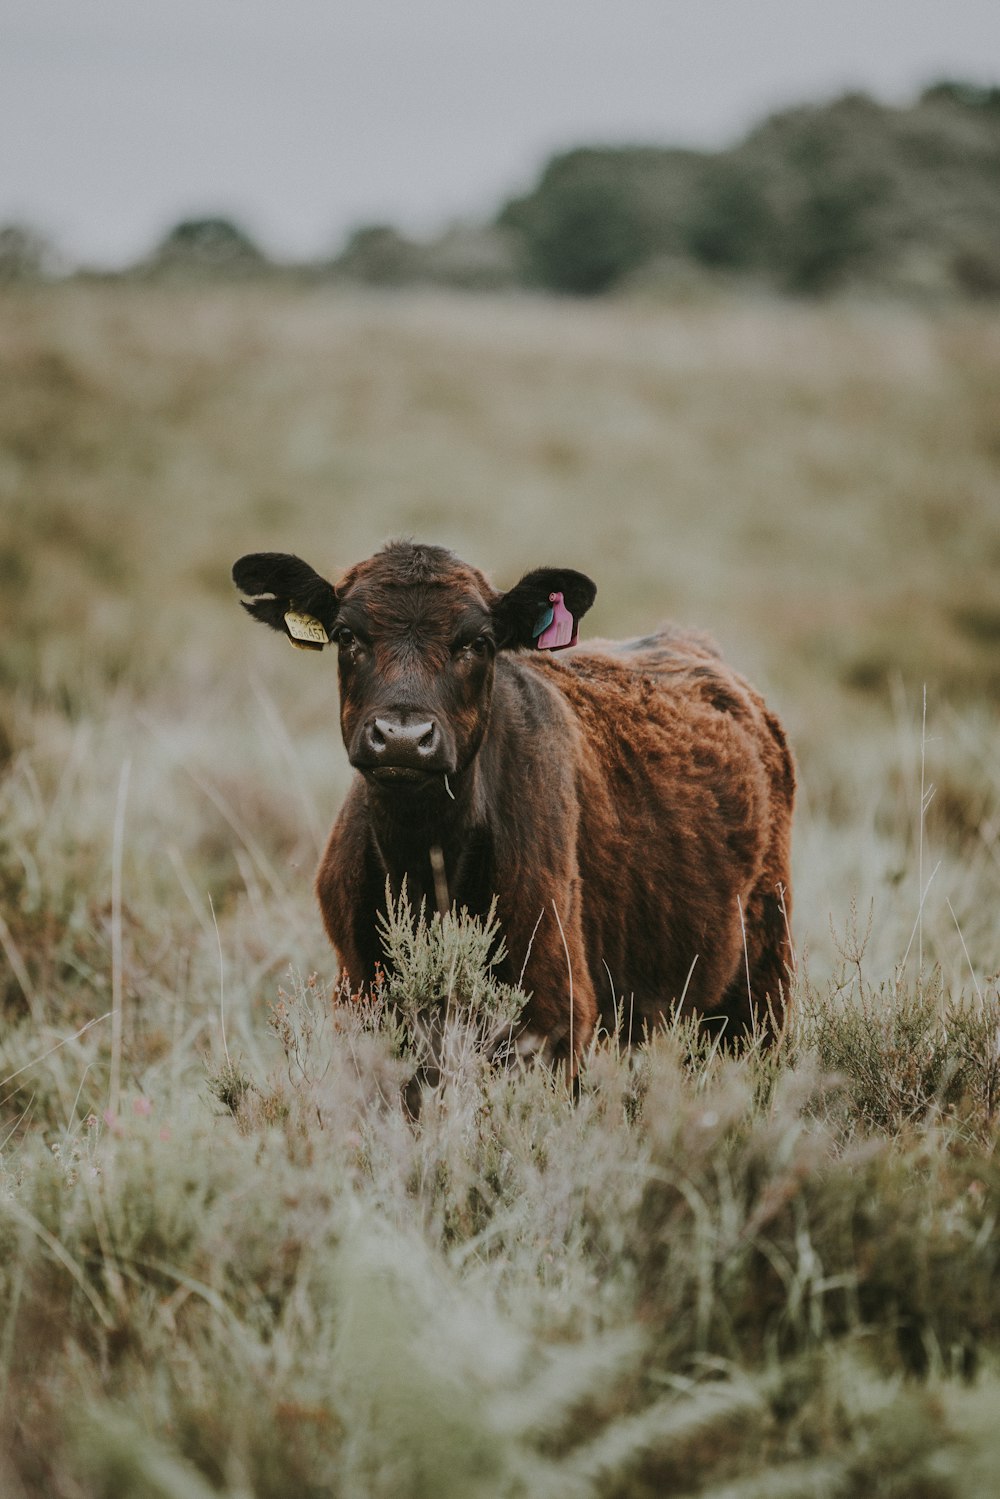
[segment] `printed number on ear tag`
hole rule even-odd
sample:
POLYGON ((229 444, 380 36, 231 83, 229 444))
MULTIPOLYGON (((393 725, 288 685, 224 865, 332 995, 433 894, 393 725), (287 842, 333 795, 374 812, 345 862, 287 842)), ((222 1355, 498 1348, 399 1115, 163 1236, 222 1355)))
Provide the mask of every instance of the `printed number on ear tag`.
POLYGON ((573 615, 565 606, 562 592, 554 592, 549 595, 550 607, 543 612, 535 628, 536 644, 537 649, 557 650, 576 644, 578 637, 577 630, 573 615))
POLYGON ((321 650, 328 642, 329 638, 326 630, 320 621, 311 616, 294 611, 287 611, 283 617, 290 636, 292 645, 300 649, 321 650))

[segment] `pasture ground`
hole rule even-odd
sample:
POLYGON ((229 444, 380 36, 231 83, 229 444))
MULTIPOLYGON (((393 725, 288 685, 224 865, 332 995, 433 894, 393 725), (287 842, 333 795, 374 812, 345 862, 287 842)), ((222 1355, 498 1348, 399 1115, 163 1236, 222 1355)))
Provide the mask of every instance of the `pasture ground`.
POLYGON ((1000 315, 741 301, 566 303, 252 285, 222 288, 81 284, 0 293, 0 1492, 74 1499, 343 1496, 993 1496, 1000 1464, 1000 1169, 995 1152, 1000 1072, 1000 315), (593 1049, 576 1105, 548 1074, 489 1075, 468 1043, 471 1007, 502 1003, 477 963, 476 934, 452 926, 410 959, 414 987, 462 966, 446 1083, 412 1126, 396 1106, 408 1038, 375 1010, 332 1005, 335 977, 310 890, 319 846, 346 785, 332 658, 293 653, 237 609, 228 567, 250 549, 294 550, 331 574, 399 533, 445 542, 506 585, 544 561, 582 568, 599 582, 590 633, 639 632, 666 616, 708 629, 783 715, 799 759, 793 1023, 778 1054, 725 1058, 679 1023, 631 1059, 609 1041, 593 1049))

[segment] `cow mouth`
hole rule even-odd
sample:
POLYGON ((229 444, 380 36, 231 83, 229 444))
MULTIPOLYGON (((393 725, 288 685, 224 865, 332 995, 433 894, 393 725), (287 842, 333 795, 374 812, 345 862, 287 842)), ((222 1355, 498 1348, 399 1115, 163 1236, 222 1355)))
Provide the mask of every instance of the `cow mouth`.
POLYGON ((426 770, 417 767, 403 766, 362 767, 365 777, 380 786, 404 789, 419 789, 435 783, 441 783, 447 773, 440 770, 426 770))

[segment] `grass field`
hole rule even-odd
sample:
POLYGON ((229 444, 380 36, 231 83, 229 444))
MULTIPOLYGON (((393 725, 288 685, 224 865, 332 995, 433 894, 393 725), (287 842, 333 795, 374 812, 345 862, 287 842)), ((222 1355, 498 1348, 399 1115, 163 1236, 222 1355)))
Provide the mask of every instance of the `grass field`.
POLYGON ((750 302, 568 304, 410 293, 363 296, 269 284, 216 288, 76 284, 0 293, 0 1494, 75 1499, 355 1496, 993 1496, 1000 1464, 1000 1174, 995 1153, 1000 1093, 1000 314, 750 302), (608 1040, 591 1055, 577 1104, 547 1072, 492 1076, 465 1043, 470 1006, 501 1003, 476 961, 476 933, 450 928, 433 944, 446 973, 459 953, 467 970, 445 1083, 412 1125, 397 1106, 408 1046, 405 1028, 375 1009, 331 1005, 336 976, 310 892, 317 852, 347 783, 331 659, 292 652, 241 615, 228 577, 232 560, 251 549, 293 550, 330 575, 401 533, 449 544, 506 586, 542 562, 579 567, 599 583, 592 633, 625 634, 669 617, 708 629, 784 717, 800 764, 795 853, 796 1019, 777 1056, 720 1057, 682 1024, 630 1059, 608 1040))

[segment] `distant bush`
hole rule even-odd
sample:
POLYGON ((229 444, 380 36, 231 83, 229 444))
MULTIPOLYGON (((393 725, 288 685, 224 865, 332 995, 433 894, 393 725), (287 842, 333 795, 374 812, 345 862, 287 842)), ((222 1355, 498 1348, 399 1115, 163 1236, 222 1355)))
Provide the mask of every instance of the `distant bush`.
POLYGON ((925 89, 920 98, 921 103, 942 103, 951 104, 967 110, 988 110, 1000 113, 1000 87, 973 84, 967 81, 941 80, 925 89))
POLYGON ((484 291, 509 286, 523 279, 517 239, 509 232, 494 226, 456 222, 432 240, 418 241, 407 237, 392 226, 380 224, 362 226, 351 233, 343 250, 332 263, 333 271, 368 285, 390 287, 421 283, 484 291))
POLYGON ((766 262, 777 232, 773 208, 768 201, 758 174, 721 157, 707 160, 691 195, 684 217, 684 241, 689 254, 699 263, 710 268, 743 270, 766 262))
POLYGON ((510 286, 524 280, 524 268, 520 242, 517 236, 498 226, 460 222, 450 226, 440 235, 422 246, 426 278, 435 284, 471 290, 494 290, 510 286))
POLYGON ((420 247, 390 225, 373 224, 359 227, 349 236, 346 246, 335 262, 336 268, 353 278, 374 285, 389 286, 406 284, 418 279, 420 270, 420 247))
POLYGON ((523 240, 529 280, 551 290, 586 295, 599 294, 617 285, 650 259, 683 249, 683 211, 701 158, 695 153, 646 148, 582 149, 552 159, 533 193, 505 204, 497 224, 517 232, 523 240))
POLYGON ((499 222, 524 234, 529 276, 552 290, 588 295, 603 292, 618 283, 652 253, 656 241, 642 215, 638 192, 619 171, 623 153, 582 151, 554 160, 547 169, 533 197, 507 205, 499 222))
POLYGON ((855 274, 863 275, 867 262, 878 253, 878 241, 870 220, 870 210, 878 201, 880 185, 876 177, 862 174, 854 178, 826 183, 820 176, 812 181, 791 216, 776 257, 787 286, 792 291, 810 294, 822 293, 832 289, 855 274))
POLYGON ((229 274, 260 270, 268 264, 266 256, 243 228, 227 218, 222 217, 189 218, 180 222, 163 238, 146 264, 147 269, 202 273, 216 273, 229 274))
POLYGON ((986 299, 1000 298, 1000 243, 991 245, 969 245, 958 251, 952 260, 951 268, 954 279, 959 288, 971 297, 986 299))
POLYGON ((0 284, 41 279, 57 274, 61 268, 58 255, 51 243, 39 232, 24 224, 14 223, 0 227, 0 284))

